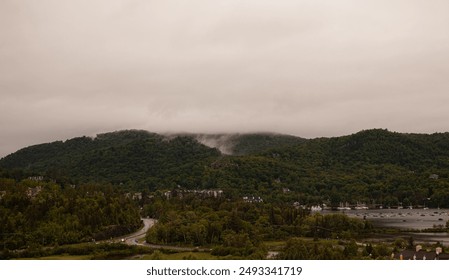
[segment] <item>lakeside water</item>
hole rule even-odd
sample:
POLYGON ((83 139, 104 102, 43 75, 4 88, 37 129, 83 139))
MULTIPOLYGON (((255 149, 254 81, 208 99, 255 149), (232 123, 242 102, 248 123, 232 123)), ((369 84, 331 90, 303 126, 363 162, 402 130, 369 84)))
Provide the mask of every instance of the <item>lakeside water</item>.
MULTIPOLYGON (((445 227, 446 223, 449 219, 449 209, 374 209, 370 210, 355 210, 333 211, 323 211, 323 214, 328 213, 343 213, 349 216, 367 220, 373 223, 373 225, 383 227, 397 228, 403 230, 422 230, 428 228, 432 228, 441 226, 445 227)), ((449 246, 449 233, 445 232, 441 233, 421 233, 409 232, 403 234, 406 236, 413 236, 416 241, 421 242, 431 242, 429 243, 439 242, 446 246, 449 246)))
POLYGON ((374 209, 372 210, 350 210, 340 211, 351 217, 364 218, 370 221, 375 225, 403 229, 417 229, 419 230, 441 226, 445 227, 446 223, 449 218, 449 209, 374 209))

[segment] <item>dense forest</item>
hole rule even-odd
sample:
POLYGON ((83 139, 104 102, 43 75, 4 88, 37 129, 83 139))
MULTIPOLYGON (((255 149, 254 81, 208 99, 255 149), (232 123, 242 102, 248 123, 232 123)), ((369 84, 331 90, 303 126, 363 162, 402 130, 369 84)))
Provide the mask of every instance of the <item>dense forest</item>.
MULTIPOLYGON (((174 178, 192 173, 197 174, 201 172, 203 164, 210 157, 220 155, 217 150, 208 148, 189 137, 182 137, 168 138, 158 135, 141 131, 121 131, 123 132, 100 134, 94 139, 86 137, 75 138, 64 142, 56 142, 29 147, 21 150, 1 160, 0 166, 9 169, 18 169, 32 172, 56 179, 62 183, 83 183, 90 182, 132 186, 147 186, 151 188, 158 186, 172 186, 174 178)), ((198 182, 189 182, 193 185, 198 182)))
POLYGON ((158 190, 188 189, 192 190, 213 189, 223 190, 227 197, 234 199, 246 196, 258 196, 267 201, 298 202, 303 205, 327 204, 333 206, 343 203, 354 205, 358 203, 389 207, 417 205, 432 207, 449 207, 449 133, 423 134, 403 134, 380 129, 373 129, 342 137, 306 139, 283 135, 257 134, 224 136, 220 135, 161 135, 140 131, 124 131, 102 134, 94 138, 83 137, 70 140, 32 146, 18 151, 0 160, 0 167, 12 176, 39 175, 54 179, 61 185, 88 183, 110 183, 123 189, 152 192, 158 190), (231 154, 222 154, 218 148, 227 145, 231 154), (216 143, 208 147, 201 143, 216 143))
POLYGON ((193 194, 166 199, 163 195, 153 197, 150 203, 144 207, 144 214, 158 219, 158 223, 147 232, 147 242, 159 244, 202 246, 212 247, 211 254, 217 256, 229 256, 253 259, 264 259, 267 253, 263 242, 273 240, 287 240, 291 238, 304 237, 315 239, 340 239, 349 240, 361 237, 371 232, 372 226, 369 222, 354 218, 350 218, 343 214, 322 215, 317 213, 312 215, 307 210, 282 203, 249 203, 241 201, 230 201, 224 198, 200 198, 193 194))
POLYGON ((109 186, 88 185, 63 187, 50 181, 44 181, 38 177, 17 181, 13 179, 0 178, 0 243, 3 249, 11 250, 33 248, 43 246, 51 246, 100 240, 133 232, 141 226, 140 214, 137 204, 116 188, 109 186))

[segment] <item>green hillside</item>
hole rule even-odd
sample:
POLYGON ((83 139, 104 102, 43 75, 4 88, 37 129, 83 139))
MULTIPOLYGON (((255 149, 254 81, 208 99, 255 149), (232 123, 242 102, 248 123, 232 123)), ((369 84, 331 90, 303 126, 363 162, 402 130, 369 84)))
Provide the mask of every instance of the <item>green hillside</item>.
POLYGON ((148 191, 173 189, 179 187, 187 189, 222 189, 229 197, 256 195, 272 200, 297 201, 303 204, 328 203, 335 205, 341 202, 356 203, 367 203, 386 206, 409 205, 449 206, 449 133, 427 134, 402 134, 374 128, 346 136, 329 138, 305 139, 289 136, 272 134, 172 135, 161 135, 140 131, 123 131, 98 135, 95 139, 84 137, 25 148, 0 160, 0 166, 8 171, 18 169, 71 183, 94 182, 106 182, 125 187, 148 191), (226 147, 229 154, 219 153, 226 147))
MULTIPOLYGON (((189 137, 176 137, 172 139, 168 139, 162 136, 142 131, 121 131, 112 133, 101 134, 94 138, 83 137, 71 139, 64 142, 56 142, 28 147, 6 157, 0 161, 0 167, 8 169, 21 169, 27 172, 37 173, 60 179, 64 178, 76 182, 109 182, 115 184, 121 184, 137 186, 148 186, 169 185, 173 184, 173 178, 184 177, 189 174, 202 171, 203 167, 211 158, 221 155, 217 150, 206 147, 189 137)), ((195 185, 197 182, 185 182, 187 187, 195 185)))
POLYGON ((258 154, 271 149, 276 148, 280 148, 291 147, 303 143, 308 140, 302 138, 286 135, 273 134, 265 133, 259 134, 240 134, 237 138, 234 145, 233 150, 233 155, 241 155, 258 154))
POLYGON ((174 136, 182 136, 191 137, 195 139, 199 142, 211 148, 216 148, 226 155, 244 155, 259 154, 265 151, 275 148, 288 147, 303 143, 306 139, 294 136, 270 133, 253 133, 251 134, 179 134, 174 136))

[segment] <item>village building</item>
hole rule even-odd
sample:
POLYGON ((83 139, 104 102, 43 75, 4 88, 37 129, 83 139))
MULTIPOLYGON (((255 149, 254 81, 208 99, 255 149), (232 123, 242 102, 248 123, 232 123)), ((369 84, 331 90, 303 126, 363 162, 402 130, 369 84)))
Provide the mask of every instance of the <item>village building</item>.
POLYGON ((35 198, 42 190, 44 188, 41 186, 37 186, 35 187, 29 187, 26 192, 27 197, 31 199, 35 198))
POLYGON ((206 198, 210 197, 217 198, 221 197, 223 195, 223 191, 218 189, 218 190, 203 189, 201 190, 178 190, 180 189, 173 191, 168 191, 164 192, 164 196, 168 199, 172 199, 170 198, 175 197, 181 198, 185 196, 185 195, 192 194, 197 197, 206 198))
POLYGON ((29 180, 36 181, 43 181, 44 179, 44 177, 42 176, 32 176, 28 177, 29 180))
POLYGON ((406 249, 401 252, 395 253, 392 256, 393 259, 404 260, 449 260, 449 255, 448 253, 444 253, 441 247, 437 247, 435 250, 431 251, 424 250, 421 245, 417 245, 415 249, 406 249))
POLYGON ((263 199, 259 196, 244 196, 243 199, 244 202, 253 203, 262 203, 263 201, 263 199))
POLYGON ((141 200, 142 198, 143 197, 141 192, 138 192, 134 193, 127 193, 126 192, 125 197, 130 198, 134 200, 141 200))

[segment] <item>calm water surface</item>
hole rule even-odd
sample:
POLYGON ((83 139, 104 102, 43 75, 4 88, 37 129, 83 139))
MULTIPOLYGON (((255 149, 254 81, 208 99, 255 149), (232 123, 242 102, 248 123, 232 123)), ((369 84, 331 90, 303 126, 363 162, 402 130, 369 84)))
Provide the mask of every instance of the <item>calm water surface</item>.
MULTIPOLYGON (((446 223, 449 219, 449 209, 374 209, 372 210, 356 210, 334 211, 322 211, 325 213, 344 213, 349 216, 371 221, 376 226, 398 228, 402 230, 419 230, 441 226, 445 227, 446 223)), ((412 235, 417 241, 426 242, 440 242, 449 247, 449 235, 446 231, 445 233, 407 233, 407 235, 412 235)))
POLYGON ((436 226, 445 226, 449 218, 449 209, 376 209, 374 210, 347 210, 343 212, 351 217, 365 218, 370 221, 375 225, 403 229, 421 229, 432 228, 436 226))

